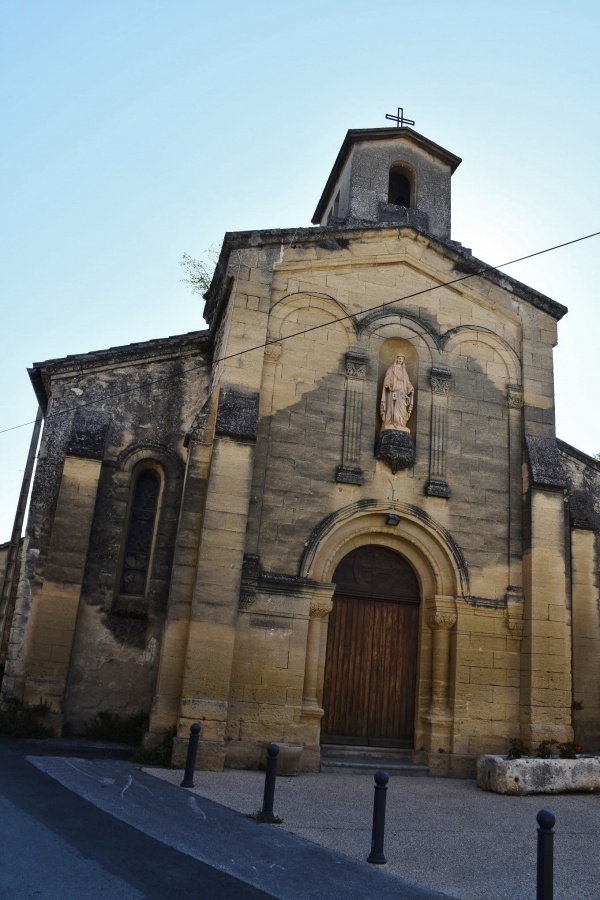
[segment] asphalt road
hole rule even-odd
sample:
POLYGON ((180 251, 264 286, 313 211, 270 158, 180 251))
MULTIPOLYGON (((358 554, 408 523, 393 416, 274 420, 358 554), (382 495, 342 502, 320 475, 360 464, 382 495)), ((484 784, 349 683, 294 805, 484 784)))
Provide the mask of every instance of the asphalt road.
POLYGON ((273 896, 192 857, 120 821, 71 791, 27 761, 20 743, 0 738, 0 898, 8 900, 102 900, 115 897, 121 900, 203 898, 235 900, 256 900, 273 896))

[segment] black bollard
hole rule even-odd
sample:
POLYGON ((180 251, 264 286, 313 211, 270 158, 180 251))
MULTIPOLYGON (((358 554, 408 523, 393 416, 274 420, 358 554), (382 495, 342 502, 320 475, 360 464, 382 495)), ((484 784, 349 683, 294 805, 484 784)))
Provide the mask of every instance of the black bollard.
POLYGON ((276 818, 273 811, 275 786, 279 750, 279 746, 275 743, 270 743, 267 748, 267 762, 263 800, 263 806, 261 812, 263 816, 267 821, 271 821, 276 818))
POLYGON ((200 723, 193 723, 190 728, 190 735, 188 745, 184 777, 180 786, 193 789, 194 785, 193 777, 195 768, 199 737, 201 729, 200 723))
POLYGON ((373 820, 372 831, 371 851, 366 861, 373 864, 385 864, 387 861, 383 851, 384 845, 385 817, 387 786, 389 779, 388 774, 383 770, 379 770, 374 774, 375 785, 374 792, 373 820))
POLYGON ((551 811, 543 809, 537 813, 538 830, 537 851, 537 883, 536 900, 553 900, 553 845, 555 817, 551 811))

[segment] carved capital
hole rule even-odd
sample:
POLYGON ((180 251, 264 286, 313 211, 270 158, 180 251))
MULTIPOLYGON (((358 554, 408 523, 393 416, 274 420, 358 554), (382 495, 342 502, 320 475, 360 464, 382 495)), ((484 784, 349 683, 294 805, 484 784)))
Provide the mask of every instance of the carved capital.
POLYGON ((361 354, 350 351, 346 355, 345 359, 346 373, 347 377, 361 379, 365 378, 367 374, 367 358, 361 354))
POLYGON ((432 631, 450 631, 455 626, 457 618, 455 614, 448 612, 435 612, 427 614, 427 624, 432 631))
POLYGON ((438 595, 427 600, 426 619, 428 625, 432 631, 449 631, 455 626, 457 619, 456 599, 454 597, 438 595))
POLYGON ((433 367, 430 372, 430 380, 432 393, 441 395, 448 396, 450 388, 451 374, 448 369, 433 367))
POLYGON ((323 600, 312 601, 310 607, 310 619, 318 619, 323 618, 330 613, 333 607, 332 600, 328 600, 322 599, 323 600))
POLYGON ((281 355, 282 349, 281 345, 277 341, 272 343, 268 343, 265 348, 264 355, 265 361, 271 363, 275 364, 279 359, 281 355))
POLYGON ((523 407, 523 391, 521 387, 517 385, 507 385, 507 407, 512 408, 519 409, 523 407))

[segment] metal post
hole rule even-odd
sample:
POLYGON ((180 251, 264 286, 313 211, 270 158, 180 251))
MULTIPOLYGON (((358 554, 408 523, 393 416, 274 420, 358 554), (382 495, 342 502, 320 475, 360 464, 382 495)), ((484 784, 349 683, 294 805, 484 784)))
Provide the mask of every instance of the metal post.
POLYGON ((373 820, 372 831, 371 851, 366 861, 373 864, 385 864, 387 861, 383 851, 384 845, 385 817, 387 786, 389 779, 388 774, 383 770, 379 770, 374 774, 375 785, 374 792, 373 820))
POLYGON ((180 786, 190 788, 194 787, 193 775, 195 770, 198 745, 201 728, 200 724, 195 723, 190 726, 190 735, 188 745, 184 777, 180 786))
POLYGON ((537 815, 538 828, 537 851, 537 883, 536 900, 553 900, 553 842, 554 834, 552 830, 555 824, 555 816, 551 811, 543 809, 537 815))
POLYGON ((270 743, 267 748, 267 762, 263 800, 262 814, 266 820, 272 820, 276 818, 273 810, 275 786, 279 750, 279 746, 275 743, 270 743))

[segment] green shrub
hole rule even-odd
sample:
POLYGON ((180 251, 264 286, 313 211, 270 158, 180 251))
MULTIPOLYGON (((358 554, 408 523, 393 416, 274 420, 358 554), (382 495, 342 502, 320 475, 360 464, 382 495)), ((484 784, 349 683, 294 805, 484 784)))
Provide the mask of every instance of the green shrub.
POLYGON ((51 711, 50 705, 44 700, 35 705, 28 705, 14 698, 7 698, 4 702, 4 706, 0 711, 0 733, 17 738, 44 738, 54 736, 53 730, 42 722, 51 711))
POLYGON ((537 748, 536 753, 537 758, 546 759, 552 758, 555 752, 556 742, 552 740, 544 740, 540 742, 537 748))
POLYGON ((177 730, 174 726, 171 730, 165 731, 159 744, 154 747, 147 748, 140 746, 135 750, 132 758, 134 762, 142 763, 150 765, 161 765, 168 766, 171 761, 173 742, 177 730))
POLYGON ((509 741, 510 748, 506 759, 519 759, 530 754, 530 748, 523 740, 514 738, 509 741))

